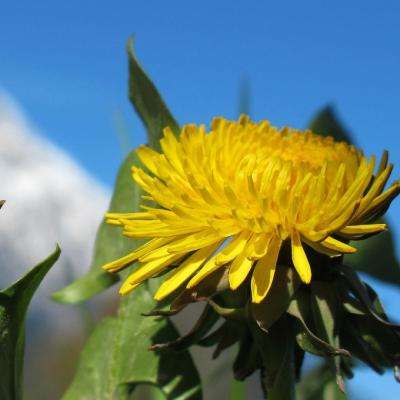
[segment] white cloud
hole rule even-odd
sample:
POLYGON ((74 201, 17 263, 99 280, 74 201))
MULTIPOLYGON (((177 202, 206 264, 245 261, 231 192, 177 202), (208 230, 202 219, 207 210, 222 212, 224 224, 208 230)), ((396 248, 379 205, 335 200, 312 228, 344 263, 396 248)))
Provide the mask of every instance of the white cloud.
POLYGON ((49 300, 50 294, 61 287, 75 275, 84 274, 90 263, 95 233, 108 204, 109 192, 92 178, 67 155, 61 150, 39 135, 34 127, 29 122, 18 105, 9 95, 0 91, 0 199, 5 199, 6 203, 0 213, 0 283, 3 288, 22 275, 54 250, 55 243, 59 243, 62 249, 60 261, 56 264, 45 279, 34 301, 30 314, 44 319, 61 311, 67 313, 66 307, 57 305, 49 300))

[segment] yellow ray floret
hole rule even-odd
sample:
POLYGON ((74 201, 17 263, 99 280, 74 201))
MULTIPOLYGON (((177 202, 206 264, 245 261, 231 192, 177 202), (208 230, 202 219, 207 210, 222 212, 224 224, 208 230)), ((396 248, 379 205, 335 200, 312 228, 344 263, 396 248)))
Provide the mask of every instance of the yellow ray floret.
POLYGON ((400 193, 400 185, 397 181, 385 189, 393 168, 388 162, 388 152, 384 153, 376 169, 374 157, 368 158, 359 150, 347 143, 290 128, 279 129, 270 125, 268 121, 254 123, 244 115, 237 122, 219 118, 214 118, 208 131, 204 125, 185 125, 177 138, 167 127, 161 140, 161 153, 142 145, 136 152, 144 167, 132 166, 132 177, 145 193, 143 199, 153 202, 151 207, 143 203, 141 212, 119 213, 107 213, 106 222, 121 228, 124 236, 149 240, 131 253, 104 266, 107 271, 114 272, 139 261, 138 266, 126 280, 120 290, 121 295, 128 293, 144 281, 171 269, 154 298, 161 300, 179 288, 193 288, 220 268, 227 269, 230 288, 234 290, 246 282, 250 285, 253 302, 258 303, 265 299, 273 283, 282 248, 291 249, 292 264, 303 282, 308 285, 312 278, 312 266, 307 255, 310 250, 332 257, 356 252, 348 241, 361 239, 385 230, 387 225, 372 222, 384 213, 390 203, 400 193))

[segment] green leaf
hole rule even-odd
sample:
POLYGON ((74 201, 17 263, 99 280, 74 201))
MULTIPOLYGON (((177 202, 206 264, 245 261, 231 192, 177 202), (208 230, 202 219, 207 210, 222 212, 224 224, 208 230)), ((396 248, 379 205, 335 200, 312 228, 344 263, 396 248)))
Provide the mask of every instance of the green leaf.
MULTIPOLYGON (((137 242, 131 239, 123 237, 120 229, 112 225, 106 224, 104 220, 100 226, 96 237, 93 260, 90 270, 83 276, 61 290, 53 294, 52 298, 60 303, 73 304, 80 303, 105 290, 119 280, 118 274, 111 274, 101 269, 101 266, 108 262, 119 258, 133 250, 137 246, 137 242)), ((109 208, 110 212, 130 212, 138 207, 140 192, 131 177, 131 169, 133 165, 138 165, 139 161, 134 151, 127 156, 120 169, 116 181, 114 192, 109 208)))
POLYGON ((119 400, 129 399, 129 395, 139 383, 158 385, 168 399, 201 399, 201 391, 198 374, 188 352, 181 352, 177 353, 170 351, 154 352, 147 349, 155 343, 173 341, 178 335, 168 318, 144 317, 140 316, 141 311, 154 306, 154 300, 144 284, 130 295, 125 297, 121 303, 117 317, 107 318, 96 328, 83 351, 75 378, 71 386, 62 400, 107 400, 115 398, 119 400))
MULTIPOLYGON (((345 263, 360 271, 367 273, 373 277, 392 284, 400 284, 400 265, 397 258, 394 243, 393 236, 390 230, 364 240, 358 241, 354 241, 350 244, 358 249, 357 253, 345 256, 345 263)), ((343 140, 355 145, 354 137, 347 131, 331 106, 327 106, 320 110, 310 122, 309 127, 313 132, 326 136, 332 136, 337 140, 343 140)), ((379 222, 387 223, 384 218, 379 222)))
POLYGON ((0 291, 0 398, 3 400, 18 400, 22 399, 22 376, 24 353, 24 343, 25 317, 28 307, 33 295, 44 277, 60 256, 60 248, 57 246, 56 250, 50 256, 35 267, 22 278, 5 290, 0 291))
POLYGON ((130 38, 127 44, 127 48, 129 64, 129 98, 131 102, 146 128, 148 136, 149 145, 155 149, 160 149, 159 141, 162 137, 164 127, 170 127, 175 134, 179 133, 179 126, 164 102, 161 96, 152 82, 139 64, 136 58, 133 45, 134 41, 130 38))

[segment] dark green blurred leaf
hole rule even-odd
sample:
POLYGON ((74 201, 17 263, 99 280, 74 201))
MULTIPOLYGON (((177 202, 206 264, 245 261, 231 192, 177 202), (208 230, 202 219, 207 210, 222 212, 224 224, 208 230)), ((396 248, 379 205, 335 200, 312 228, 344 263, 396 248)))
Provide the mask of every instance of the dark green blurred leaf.
MULTIPOLYGON (((357 253, 345 256, 344 259, 346 264, 358 270, 359 271, 367 273, 372 276, 388 283, 400 285, 400 268, 396 254, 394 243, 393 235, 390 230, 389 230, 364 240, 358 241, 354 241, 350 244, 358 249, 357 253)), ((383 223, 387 223, 387 221, 383 221, 383 223)))
POLYGON ((238 106, 239 116, 243 114, 250 116, 251 106, 251 88, 250 81, 247 77, 243 77, 240 82, 239 85, 239 102, 238 106))
POLYGON ((233 370, 235 379, 241 381, 245 379, 255 372, 256 370, 261 368, 262 364, 261 360, 260 353, 257 346, 251 338, 252 337, 245 335, 247 336, 243 337, 239 344, 239 350, 235 359, 233 366, 233 370))
POLYGON ((59 246, 50 256, 35 267, 22 278, 5 290, 0 291, 0 395, 0 400, 22 400, 22 375, 24 355, 24 345, 25 317, 28 307, 33 295, 44 277, 57 260, 61 252, 59 246))
POLYGON ((129 395, 139 383, 157 384, 164 393, 167 399, 201 399, 201 392, 199 377, 189 353, 185 352, 176 353, 171 351, 155 352, 147 350, 154 343, 173 341, 177 338, 177 333, 167 318, 144 317, 140 316, 141 311, 154 306, 154 300, 144 284, 122 300, 117 317, 113 317, 103 320, 95 330, 88 342, 82 354, 76 375, 71 386, 62 400, 90 400, 129 399, 129 395))
MULTIPOLYGON (((61 303, 76 304, 82 302, 103 291, 119 280, 118 274, 111 274, 101 269, 101 266, 130 252, 138 245, 134 240, 122 236, 120 228, 107 224, 103 221, 100 225, 96 238, 93 259, 90 270, 85 275, 63 289, 53 294, 52 298, 61 303)), ((116 180, 114 193, 109 207, 109 211, 114 212, 131 212, 136 209, 140 197, 140 193, 131 176, 131 166, 140 164, 134 150, 127 156, 120 169, 116 180)))
MULTIPOLYGON (((360 271, 365 272, 378 279, 391 283, 400 284, 400 266, 396 254, 393 237, 391 231, 386 231, 365 240, 358 241, 354 241, 350 244, 358 249, 358 253, 345 256, 345 263, 360 271)), ((343 140, 352 144, 356 144, 354 139, 344 126, 337 116, 332 106, 326 106, 318 112, 310 122, 309 127, 313 132, 326 136, 332 136, 337 140, 343 140)), ((382 223, 387 223, 383 218, 382 223)))
POLYGON ((147 130, 148 135, 149 145, 155 149, 159 149, 159 141, 162 137, 164 127, 170 127, 173 132, 178 134, 179 127, 176 121, 168 109, 157 89, 139 64, 136 58, 133 45, 133 38, 128 40, 127 48, 129 63, 129 98, 135 109, 141 119, 147 130))
POLYGON ((352 144, 355 144, 354 139, 350 133, 345 129, 342 123, 338 118, 334 109, 330 104, 318 111, 308 125, 308 126, 313 132, 323 136, 332 136, 336 140, 341 141, 345 141, 352 144))

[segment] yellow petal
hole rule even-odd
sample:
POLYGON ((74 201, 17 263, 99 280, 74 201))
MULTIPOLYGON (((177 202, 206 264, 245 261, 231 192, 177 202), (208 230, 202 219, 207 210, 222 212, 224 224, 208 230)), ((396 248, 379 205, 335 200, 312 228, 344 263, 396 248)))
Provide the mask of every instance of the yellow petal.
POLYGON ((136 150, 136 153, 141 161, 153 174, 158 175, 157 162, 161 155, 149 147, 147 146, 141 145, 143 146, 139 146, 136 150))
POLYGON ((102 268, 110 272, 114 272, 119 270, 127 266, 136 260, 143 255, 173 240, 173 237, 163 238, 152 239, 129 254, 111 262, 104 265, 102 268))
POLYGON ((248 275, 250 271, 254 261, 251 260, 247 257, 245 252, 243 252, 235 258, 231 265, 229 269, 229 280, 230 288, 233 290, 237 289, 241 285, 248 275))
POLYGON ((251 244, 250 248, 249 248, 247 253, 247 257, 252 260, 256 260, 260 259, 265 256, 268 250, 271 237, 264 234, 258 234, 254 239, 251 244))
POLYGON ((147 212, 124 213, 119 213, 109 212, 104 215, 108 219, 128 219, 126 220, 133 219, 154 219, 155 217, 151 214, 147 212))
POLYGON ((216 256, 212 256, 207 262, 200 270, 197 274, 193 276, 191 280, 188 282, 187 287, 189 289, 193 288, 195 286, 207 276, 209 275, 221 267, 221 266, 216 263, 216 256))
POLYGON ((204 230, 184 238, 180 241, 176 243, 172 243, 169 247, 169 253, 176 253, 193 251, 203 247, 207 246, 216 242, 222 239, 220 235, 210 230, 204 230))
POLYGON ((243 251, 246 245, 248 239, 250 238, 251 234, 248 230, 238 235, 217 255, 216 260, 217 265, 223 265, 231 261, 243 251))
POLYGON ((340 230, 340 234, 341 233, 348 235, 358 235, 376 233, 381 232, 387 229, 387 225, 385 224, 367 224, 365 225, 351 225, 347 226, 340 230))
POLYGON ((183 257, 182 253, 177 255, 175 254, 171 255, 157 259, 158 260, 151 261, 142 265, 136 270, 127 278, 127 282, 132 285, 138 284, 151 277, 158 274, 171 264, 176 261, 183 257))
POLYGON ((388 189, 378 196, 371 202, 369 206, 362 214, 358 216, 357 221, 361 221, 365 218, 372 215, 376 212, 382 208, 387 206, 400 192, 400 182, 394 182, 388 189))
POLYGON ((266 255, 257 262, 253 273, 251 282, 252 300, 255 303, 260 303, 266 296, 271 288, 276 268, 276 265, 282 241, 278 238, 274 238, 270 241, 266 255))
POLYGON ((141 284, 132 285, 127 281, 125 281, 121 286, 119 290, 119 294, 122 295, 126 295, 132 291, 140 285, 141 284))
POLYGON ((210 230, 205 232, 200 232, 197 234, 181 237, 183 236, 177 236, 175 240, 168 242, 166 245, 152 251, 139 258, 139 262, 148 262, 159 258, 164 257, 170 254, 187 253, 209 245, 214 243, 221 238, 214 234, 210 234, 210 230))
POLYGON ((311 268, 309 262, 304 250, 301 242, 299 233, 297 231, 293 231, 291 236, 292 258, 294 266, 302 281, 308 285, 311 281, 311 275, 312 277, 311 268))
POLYGON ((331 250, 345 254, 349 254, 354 253, 358 250, 357 249, 332 237, 327 237, 323 242, 322 240, 321 244, 331 250))
POLYGON ((337 257, 342 255, 342 253, 332 250, 320 244, 322 243, 318 242, 315 242, 303 237, 303 242, 305 243, 316 251, 322 254, 324 254, 330 257, 337 257))
POLYGON ((184 261, 178 268, 173 271, 172 275, 167 278, 162 284, 157 291, 154 298, 159 301, 166 297, 181 285, 185 281, 195 272, 196 272, 212 253, 217 249, 221 242, 218 243, 201 249, 197 251, 184 261))

